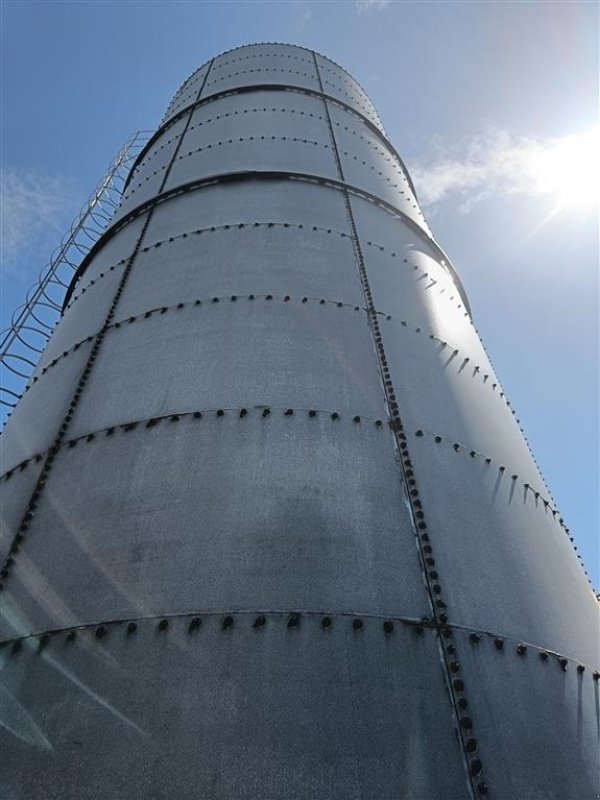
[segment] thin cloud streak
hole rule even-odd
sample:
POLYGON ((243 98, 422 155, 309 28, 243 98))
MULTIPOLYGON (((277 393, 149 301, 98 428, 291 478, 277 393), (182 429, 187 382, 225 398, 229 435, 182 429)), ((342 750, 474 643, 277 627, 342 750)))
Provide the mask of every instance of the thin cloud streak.
POLYGON ((568 136, 545 139, 530 137, 517 137, 505 130, 489 130, 451 147, 442 139, 433 140, 430 145, 431 154, 415 162, 409 170, 414 181, 422 206, 433 209, 449 200, 463 213, 468 213, 473 206, 491 197, 510 196, 536 197, 556 193, 556 183, 548 180, 548 168, 555 154, 577 145, 578 136, 568 136))
POLYGON ((354 6, 360 15, 367 14, 385 9, 389 4, 389 0, 355 0, 354 6))
POLYGON ((5 167, 0 174, 0 260, 3 271, 17 272, 19 265, 43 251, 48 259, 64 233, 77 209, 78 198, 73 181, 61 175, 44 175, 28 169, 5 167))

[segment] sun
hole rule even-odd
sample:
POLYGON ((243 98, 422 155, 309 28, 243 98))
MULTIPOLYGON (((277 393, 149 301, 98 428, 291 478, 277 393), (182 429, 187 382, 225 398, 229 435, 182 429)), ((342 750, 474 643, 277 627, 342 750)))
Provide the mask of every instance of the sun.
POLYGON ((531 190, 543 195, 551 195, 556 198, 557 210, 570 209, 591 210, 600 208, 600 127, 584 133, 568 135, 547 143, 529 155, 528 171, 532 182, 531 190))

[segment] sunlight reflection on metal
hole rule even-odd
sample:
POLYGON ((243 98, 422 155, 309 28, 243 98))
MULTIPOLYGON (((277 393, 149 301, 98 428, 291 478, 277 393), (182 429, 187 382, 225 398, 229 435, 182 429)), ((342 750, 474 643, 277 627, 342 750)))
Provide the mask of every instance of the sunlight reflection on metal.
POLYGON ((53 750, 52 745, 32 716, 12 694, 0 682, 0 725, 21 740, 35 747, 45 750, 53 750))

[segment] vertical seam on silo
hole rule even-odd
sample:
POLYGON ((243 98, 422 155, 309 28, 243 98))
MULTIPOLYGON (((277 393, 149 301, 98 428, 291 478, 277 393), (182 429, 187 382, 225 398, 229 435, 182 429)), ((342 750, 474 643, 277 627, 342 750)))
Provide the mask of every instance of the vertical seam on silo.
MULTIPOLYGON (((34 516, 40 496, 46 483, 55 457, 67 432, 107 330, 110 325, 123 291, 156 207, 154 204, 148 210, 147 216, 133 250, 130 256, 102 326, 86 362, 70 402, 69 407, 57 434, 47 453, 43 466, 26 507, 25 512, 2 564, 1 573, 4 578, 9 576, 14 557, 34 516)), ((160 195, 163 190, 190 124, 193 112, 191 111, 169 163, 157 194, 160 195)), ((213 64, 214 58, 210 63, 199 90, 196 100, 200 98, 213 64)), ((4 588, 0 581, 0 590, 4 588)))
MULTIPOLYGON (((456 648, 454 644, 446 645, 446 638, 452 638, 452 631, 447 626, 446 605, 440 596, 441 586, 430 578, 426 564, 432 550, 428 533, 421 504, 416 498, 418 494, 408 447, 386 357, 376 312, 365 266, 364 259, 348 191, 344 187, 343 192, 347 216, 350 226, 356 263, 367 312, 367 319, 373 340, 393 437, 403 487, 409 502, 410 517, 420 556, 422 572, 436 626, 442 656, 441 661, 450 696, 454 722, 457 730, 469 787, 474 795, 487 793, 487 787, 483 780, 480 761, 473 759, 473 744, 468 748, 465 730, 471 731, 472 720, 460 714, 457 694, 464 695, 464 683, 452 675, 461 667, 456 658, 456 648), (475 763, 480 768, 473 772, 475 763), (464 727, 468 719, 469 728, 464 727)), ((345 183, 345 177, 327 101, 324 97, 323 102, 339 179, 345 183)), ((316 54, 312 51, 319 87, 323 89, 316 54)), ((468 741, 477 743, 469 736, 468 741)))

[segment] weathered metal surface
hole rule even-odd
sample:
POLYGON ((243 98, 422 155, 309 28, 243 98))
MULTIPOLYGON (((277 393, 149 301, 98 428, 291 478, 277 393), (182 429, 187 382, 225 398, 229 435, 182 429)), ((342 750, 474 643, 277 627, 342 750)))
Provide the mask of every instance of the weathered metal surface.
POLYGON ((581 800, 598 794, 598 609, 581 564, 474 327, 461 281, 428 230, 403 164, 387 140, 373 106, 354 79, 328 59, 293 45, 252 45, 218 56, 191 76, 176 94, 161 128, 137 161, 114 223, 79 268, 59 324, 3 437, 2 620, 2 795, 13 798, 274 798, 420 800, 471 798, 581 800))

